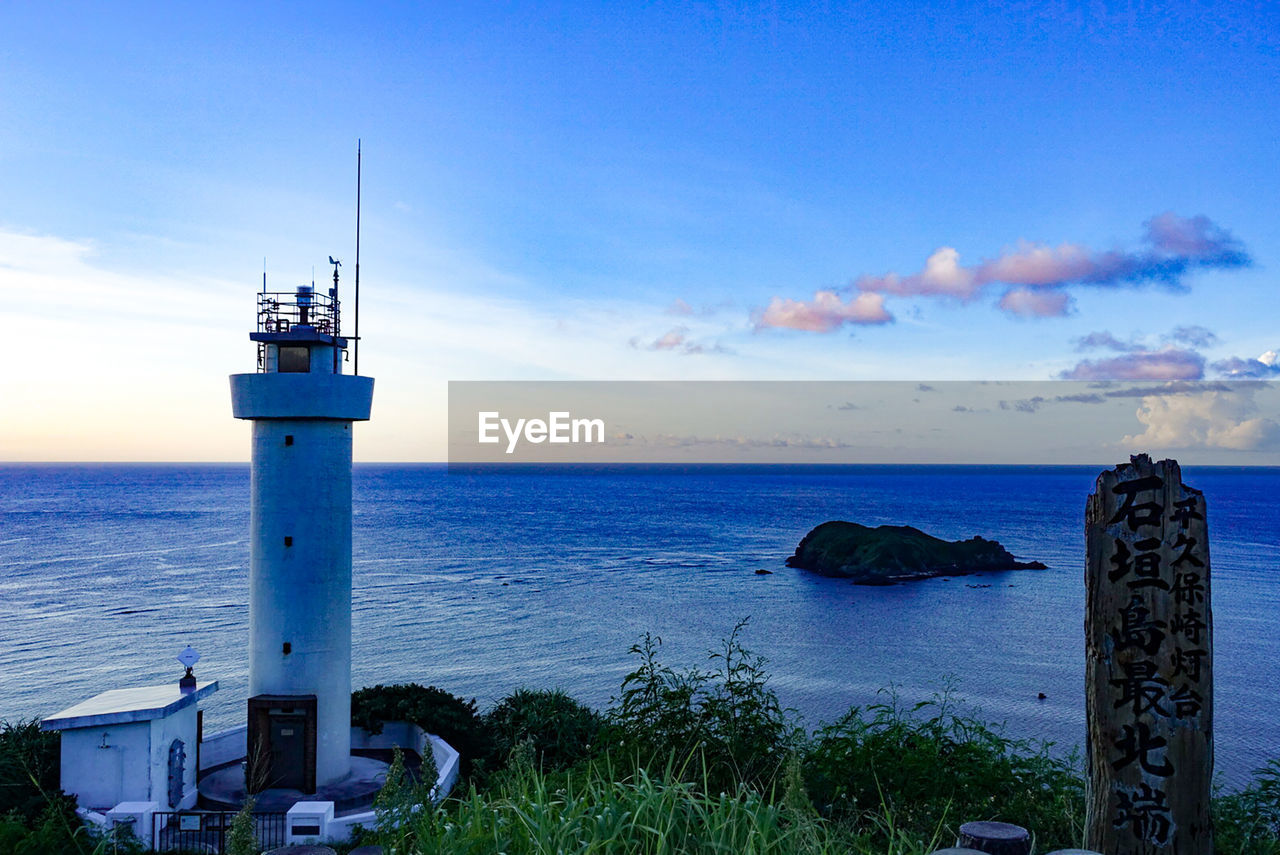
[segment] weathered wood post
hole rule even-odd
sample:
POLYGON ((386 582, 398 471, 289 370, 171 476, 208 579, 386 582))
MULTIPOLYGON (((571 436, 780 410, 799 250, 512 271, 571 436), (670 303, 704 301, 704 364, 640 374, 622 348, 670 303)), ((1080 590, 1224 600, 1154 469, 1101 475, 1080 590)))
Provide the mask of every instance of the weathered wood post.
POLYGON ((1209 808, 1213 760, 1212 727, 1212 632, 1209 549, 1204 495, 1182 484, 1179 464, 1171 459, 1154 463, 1144 454, 1101 474, 1086 507, 1086 696, 1088 727, 1086 847, 1108 855, 1212 855, 1213 845, 1209 808))

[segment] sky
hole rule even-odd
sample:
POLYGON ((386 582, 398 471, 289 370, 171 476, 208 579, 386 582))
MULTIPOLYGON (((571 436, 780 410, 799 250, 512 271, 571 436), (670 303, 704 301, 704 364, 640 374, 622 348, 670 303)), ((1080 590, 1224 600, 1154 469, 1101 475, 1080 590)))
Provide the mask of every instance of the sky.
MULTIPOLYGON (((1176 381, 1280 377, 1276 300, 1280 185, 1280 7, 1261 3, 525 4, 312 4, 6 4, 0 23, 0 296, 10 358, 0 380, 0 461, 244 461, 249 427, 231 419, 227 375, 254 370, 254 297, 263 277, 278 291, 329 276, 328 255, 341 258, 347 300, 354 266, 357 139, 362 147, 361 372, 376 377, 373 419, 357 429, 357 460, 420 461, 445 459, 449 380, 981 380, 1176 381)), ((1274 420, 1256 436, 1275 442, 1274 420)))

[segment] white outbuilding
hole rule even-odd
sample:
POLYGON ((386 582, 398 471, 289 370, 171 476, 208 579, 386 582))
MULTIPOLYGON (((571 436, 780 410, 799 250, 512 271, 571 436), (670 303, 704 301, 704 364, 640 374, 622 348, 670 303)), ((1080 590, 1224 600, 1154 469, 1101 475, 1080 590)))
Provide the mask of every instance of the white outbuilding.
POLYGON ((122 803, 153 803, 158 810, 190 809, 197 801, 197 778, 200 726, 197 703, 219 689, 217 681, 198 682, 187 688, 175 681, 169 685, 108 690, 42 720, 42 730, 61 732, 61 789, 77 798, 79 807, 106 814, 122 803))

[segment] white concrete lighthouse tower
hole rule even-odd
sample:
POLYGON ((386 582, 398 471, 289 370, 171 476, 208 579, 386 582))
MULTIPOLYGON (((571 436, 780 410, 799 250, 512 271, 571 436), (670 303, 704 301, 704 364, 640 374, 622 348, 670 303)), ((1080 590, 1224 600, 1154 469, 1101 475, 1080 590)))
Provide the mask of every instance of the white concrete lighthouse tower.
POLYGON ((341 337, 336 262, 333 287, 326 296, 305 285, 292 293, 268 293, 265 289, 258 295, 258 325, 249 338, 258 344, 258 372, 230 376, 233 416, 252 421, 250 553, 250 647, 247 791, 284 788, 311 793, 350 774, 352 424, 370 418, 373 378, 342 373, 349 339, 341 337))

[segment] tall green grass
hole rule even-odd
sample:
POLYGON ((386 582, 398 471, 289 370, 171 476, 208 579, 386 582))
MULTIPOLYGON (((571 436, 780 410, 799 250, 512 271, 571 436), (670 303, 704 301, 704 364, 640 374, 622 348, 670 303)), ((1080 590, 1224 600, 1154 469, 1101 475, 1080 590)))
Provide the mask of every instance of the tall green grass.
MULTIPOLYGON (((594 762, 554 778, 520 760, 488 794, 471 787, 465 795, 441 806, 406 812, 402 806, 389 810, 387 818, 401 821, 375 836, 389 855, 432 853, 531 855, 606 853, 635 853, 639 855, 822 855, 855 851, 866 845, 864 839, 848 826, 823 821, 801 800, 762 794, 743 785, 729 793, 681 779, 682 775, 654 776, 642 768, 621 776, 609 762, 594 762)), ((899 838, 899 847, 881 850, 901 855, 923 855, 927 844, 899 838)))
MULTIPOLYGON (((709 655, 710 667, 676 670, 661 663, 661 640, 648 635, 631 650, 640 661, 599 719, 562 693, 519 690, 478 721, 502 732, 482 737, 507 749, 492 756, 489 772, 468 780, 454 798, 435 806, 397 768, 378 802, 382 828, 373 837, 392 853, 787 853, 919 855, 953 843, 960 823, 972 820, 1002 820, 1030 829, 1037 853, 1083 844, 1084 780, 1077 756, 1056 754, 1048 743, 1008 738, 1001 729, 965 713, 949 687, 930 699, 908 705, 890 691, 882 702, 856 708, 809 736, 769 688, 765 660, 740 645, 740 623, 720 648, 709 655)), ((1216 798, 1217 851, 1229 855, 1280 855, 1280 762, 1272 762, 1249 789, 1216 798)))

